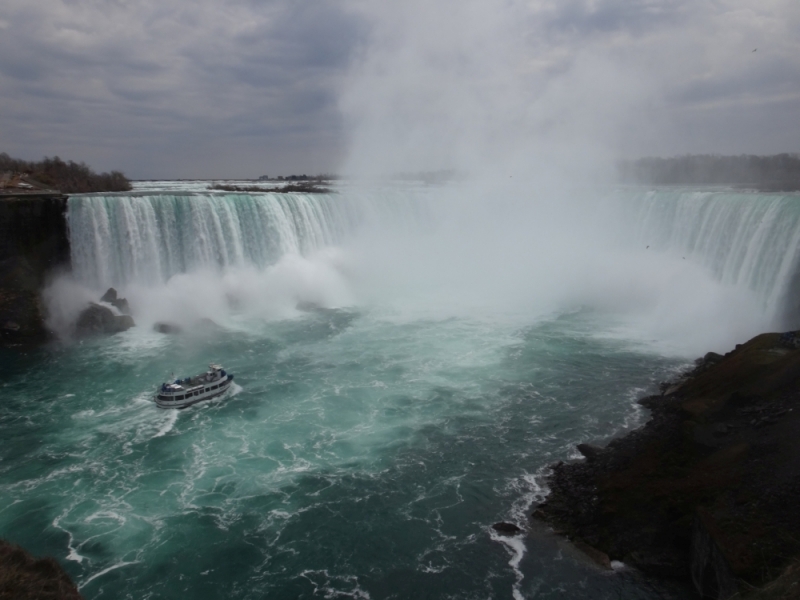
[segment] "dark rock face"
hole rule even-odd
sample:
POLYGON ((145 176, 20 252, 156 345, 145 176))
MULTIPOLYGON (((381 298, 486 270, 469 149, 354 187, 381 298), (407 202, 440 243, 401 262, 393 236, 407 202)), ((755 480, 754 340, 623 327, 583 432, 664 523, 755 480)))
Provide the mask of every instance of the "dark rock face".
POLYGON ((46 327, 44 310, 39 294, 40 274, 26 258, 18 256, 0 261, 0 344, 9 347, 30 347, 46 342, 50 335, 46 327))
POLYGON ((118 294, 114 287, 110 287, 104 294, 100 299, 101 302, 106 302, 112 304, 117 301, 118 294))
POLYGON ((704 355, 702 360, 703 364, 708 365, 716 363, 721 361, 724 357, 717 353, 713 352, 709 352, 704 355))
POLYGON ((63 196, 5 197, 0 198, 0 345, 10 347, 32 347, 46 342, 51 336, 45 324, 45 316, 40 294, 47 272, 56 268, 69 266, 69 244, 65 214, 67 199, 63 196))
POLYGON ((19 600, 81 600, 81 596, 76 587, 62 567, 52 558, 35 558, 25 550, 6 541, 0 539, 0 598, 19 600))
POLYGON ((583 447, 588 460, 554 465, 548 483, 552 492, 532 517, 546 521, 558 532, 651 575, 679 580, 694 586, 706 598, 726 600, 741 587, 761 586, 779 576, 795 556, 800 559, 800 512, 795 509, 800 492, 800 351, 780 344, 780 334, 762 334, 721 358, 707 357, 690 373, 662 394, 639 401, 653 412, 650 421, 642 428, 612 442, 600 452, 583 447))
POLYGON ((76 324, 76 332, 79 337, 101 334, 112 334, 124 331, 136 325, 133 320, 129 315, 116 316, 109 308, 90 302, 90 306, 81 313, 76 324))
POLYGON ((127 299, 123 298, 119 298, 111 304, 116 307, 123 315, 130 315, 131 313, 129 305, 127 299))
POLYGON ((5 197, 0 200, 0 260, 16 257, 24 257, 39 274, 41 281, 45 271, 57 267, 69 265, 70 251, 65 213, 68 199, 64 196, 46 196, 44 197, 5 197))
POLYGON ((522 529, 516 525, 512 523, 504 522, 499 522, 492 525, 492 528, 497 532, 502 535, 513 536, 522 533, 522 529))
POLYGON ((159 322, 154 325, 153 329, 157 332, 165 334, 178 334, 182 332, 182 328, 179 326, 174 324, 163 322, 159 322))
POLYGON ((130 309, 127 299, 118 297, 118 294, 114 287, 110 287, 101 298, 100 301, 108 303, 112 305, 120 311, 124 315, 130 315, 130 309))
POLYGON ((587 460, 593 460, 597 458, 604 450, 603 448, 596 445, 582 443, 584 444, 578 444, 576 448, 587 460))
POLYGON ((691 545, 691 574, 694 585, 703 598, 730 598, 738 592, 738 587, 736 579, 727 560, 715 540, 720 536, 712 534, 709 528, 713 529, 713 522, 702 509, 699 510, 694 522, 691 545))

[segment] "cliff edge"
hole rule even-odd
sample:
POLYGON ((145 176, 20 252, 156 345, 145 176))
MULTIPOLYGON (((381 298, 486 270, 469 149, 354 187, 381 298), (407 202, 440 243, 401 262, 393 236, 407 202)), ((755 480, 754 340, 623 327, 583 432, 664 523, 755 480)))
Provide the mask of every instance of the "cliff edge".
POLYGON ((45 194, 0 194, 0 347, 30 347, 40 344, 49 338, 40 293, 48 273, 56 269, 69 267, 70 251, 66 219, 67 198, 57 193, 45 194))
POLYGON ((580 546, 592 549, 654 576, 687 581, 705 598, 724 599, 757 592, 759 598, 800 598, 798 570, 800 555, 800 512, 796 507, 800 486, 800 336, 773 333, 759 335, 724 356, 709 353, 694 370, 660 394, 639 401, 653 412, 646 426, 608 444, 607 448, 585 445, 579 447, 587 460, 556 464, 549 479, 551 494, 533 513, 533 518, 547 523, 580 546))
POLYGON ((76 587, 62 567, 52 558, 36 558, 22 548, 0 539, 0 600, 81 600, 81 596, 76 587))

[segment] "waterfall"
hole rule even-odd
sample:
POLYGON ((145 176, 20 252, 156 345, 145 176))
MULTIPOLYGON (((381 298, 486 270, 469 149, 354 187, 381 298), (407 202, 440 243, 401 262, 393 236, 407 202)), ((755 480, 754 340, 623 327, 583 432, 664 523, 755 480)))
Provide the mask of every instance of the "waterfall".
MULTIPOLYGON (((160 283, 177 274, 203 268, 223 269, 232 266, 253 266, 262 268, 276 262, 281 256, 292 253, 303 255, 327 245, 339 243, 365 220, 374 217, 375 206, 368 206, 362 197, 352 194, 287 194, 269 192, 252 194, 238 193, 143 193, 74 196, 70 198, 67 215, 73 270, 77 280, 97 288, 128 283, 160 283)), ((399 213, 408 212, 409 199, 388 198, 384 204, 399 213)))
POLYGON ((670 253, 702 265, 721 283, 754 291, 762 301, 765 312, 787 326, 798 326, 798 303, 794 299, 800 286, 798 267, 800 240, 800 195, 712 190, 663 189, 659 190, 629 190, 621 192, 625 212, 630 215, 636 243, 642 247, 649 246, 651 251, 670 253))
MULTIPOLYGON (((503 230, 504 223, 526 221, 522 207, 532 204, 527 200, 497 202, 466 187, 447 189, 447 200, 443 188, 407 188, 389 185, 368 191, 347 189, 335 194, 223 193, 204 191, 141 191, 123 194, 73 196, 67 212, 74 275, 78 282, 95 289, 133 283, 149 285, 164 283, 176 274, 241 266, 264 269, 288 255, 306 256, 322 248, 346 243, 359 231, 370 230, 373 253, 386 237, 375 232, 397 232, 405 228, 438 232, 436 224, 449 223, 449 234, 421 250, 415 241, 384 254, 404 248, 425 256, 393 256, 387 270, 409 261, 421 268, 442 269, 445 276, 464 266, 452 261, 481 261, 481 253, 494 251, 489 241, 474 250, 475 236, 485 232, 487 241, 520 234, 503 230), (470 199, 485 204, 495 212, 479 212, 490 217, 468 232, 454 235, 452 231, 470 199), (446 252, 452 260, 435 262, 435 252, 446 252), (517 211, 513 220, 506 213, 517 211)), ((606 196, 604 213, 621 231, 620 237, 634 244, 633 250, 671 255, 702 267, 711 279, 727 286, 755 293, 762 305, 763 314, 783 326, 800 326, 800 275, 798 265, 800 238, 800 194, 772 194, 719 190, 622 188, 606 196)), ((464 271, 477 274, 473 286, 492 284, 478 281, 481 271, 468 264, 464 271)), ((524 266, 536 262, 542 253, 526 252, 524 266)), ((595 229, 611 231, 609 223, 598 219, 595 229)), ((531 277, 535 269, 521 269, 517 277, 531 277)))

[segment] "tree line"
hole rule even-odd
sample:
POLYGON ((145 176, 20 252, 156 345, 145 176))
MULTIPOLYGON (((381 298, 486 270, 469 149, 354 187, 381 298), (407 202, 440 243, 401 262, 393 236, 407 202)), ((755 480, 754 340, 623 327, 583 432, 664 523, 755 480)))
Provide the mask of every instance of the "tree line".
POLYGON ((23 174, 34 181, 65 193, 76 193, 128 191, 132 189, 130 182, 122 172, 116 171, 97 174, 83 162, 79 163, 71 161, 65 162, 57 156, 50 158, 46 157, 42 160, 37 162, 26 161, 12 158, 6 153, 0 153, 0 172, 11 172, 23 174))
POLYGON ((687 155, 668 158, 651 157, 634 160, 621 161, 618 165, 618 173, 622 182, 629 183, 665 185, 720 185, 751 186, 763 189, 800 189, 800 155, 784 153, 770 156, 744 155, 733 156, 713 155, 687 155))

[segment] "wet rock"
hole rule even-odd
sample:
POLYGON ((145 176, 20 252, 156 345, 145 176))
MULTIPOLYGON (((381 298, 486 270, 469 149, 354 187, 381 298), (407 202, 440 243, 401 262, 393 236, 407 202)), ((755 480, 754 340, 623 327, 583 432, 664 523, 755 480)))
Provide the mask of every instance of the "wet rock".
POLYGON ((6 321, 3 325, 3 329, 8 331, 17 332, 20 330, 20 326, 18 323, 8 320, 10 321, 6 321))
POLYGON ((120 298, 112 304, 124 315, 130 315, 130 308, 127 299, 123 298, 120 298))
POLYGON ((512 523, 504 522, 499 522, 492 525, 492 528, 498 533, 502 535, 509 536, 513 536, 522 533, 522 529, 516 525, 512 523))
POLYGON ((197 326, 198 330, 205 331, 215 331, 220 330, 223 328, 210 318, 202 318, 197 322, 197 326))
POLYGON ((719 436, 728 434, 729 428, 727 424, 721 423, 713 425, 712 430, 713 434, 719 436))
POLYGON ((684 561, 680 555, 663 548, 643 547, 632 552, 624 557, 623 562, 633 566, 648 574, 669 579, 683 580, 685 574, 684 570, 686 566, 684 561))
POLYGON ((709 514, 702 509, 697 512, 694 522, 691 546, 691 575, 695 587, 702 597, 717 600, 727 600, 733 596, 739 591, 736 579, 727 560, 721 550, 715 538, 718 534, 717 528, 709 514))
POLYGON ((114 287, 110 287, 100 299, 101 302, 105 302, 110 304, 119 310, 124 315, 130 315, 130 308, 127 299, 118 297, 118 294, 114 287))
POLYGON ((739 580, 755 586, 768 585, 787 568, 787 560, 800 555, 800 517, 795 504, 800 494, 800 411, 792 409, 800 403, 800 352, 777 351, 780 333, 759 335, 719 360, 712 356, 709 363, 681 376, 680 383, 665 390, 664 394, 639 401, 651 410, 651 418, 642 428, 612 441, 595 459, 555 465, 547 481, 550 494, 531 516, 573 540, 582 540, 615 560, 620 560, 649 575, 673 579, 694 587, 702 596, 718 600, 729 597, 739 580), (700 528, 695 518, 698 514, 706 514, 700 528))
POLYGON ((586 459, 590 461, 596 459, 605 449, 596 445, 583 443, 577 445, 577 449, 586 459))
POLYGON ((118 294, 114 287, 110 287, 100 299, 101 302, 106 302, 112 304, 117 301, 118 294))
POLYGON ((611 569, 611 562, 609 556, 605 553, 579 540, 574 540, 573 545, 595 563, 600 566, 606 569, 611 569))
POLYGON ((39 274, 31 263, 24 257, 13 257, 0 261, 0 346, 35 346, 46 341, 50 336, 45 323, 45 315, 39 292, 39 274))
POLYGON ((115 315, 109 308, 90 302, 90 306, 81 313, 76 324, 76 332, 79 337, 91 335, 106 334, 112 334, 124 331, 136 325, 131 316, 127 315, 115 315))
POLYGON ((182 332, 182 328, 175 324, 163 322, 159 322, 154 324, 154 331, 165 334, 178 334, 182 332))

